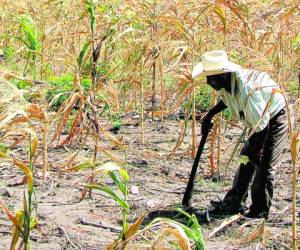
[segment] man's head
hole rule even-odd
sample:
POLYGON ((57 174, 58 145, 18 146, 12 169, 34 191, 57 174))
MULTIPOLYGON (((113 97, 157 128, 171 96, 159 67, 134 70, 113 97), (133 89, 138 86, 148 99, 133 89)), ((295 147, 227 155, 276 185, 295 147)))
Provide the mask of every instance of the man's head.
POLYGON ((231 72, 227 72, 227 73, 212 75, 206 76, 207 82, 207 84, 211 86, 214 90, 218 91, 223 88, 229 92, 230 94, 231 90, 231 72))

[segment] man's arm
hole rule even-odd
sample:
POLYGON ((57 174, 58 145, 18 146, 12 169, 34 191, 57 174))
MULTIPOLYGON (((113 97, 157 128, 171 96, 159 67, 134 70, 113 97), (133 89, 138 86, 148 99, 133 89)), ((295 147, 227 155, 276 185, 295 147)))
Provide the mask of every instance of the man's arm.
POLYGON ((208 116, 210 116, 212 118, 213 116, 226 109, 227 107, 221 99, 213 108, 209 110, 209 111, 205 117, 208 116))
POLYGON ((208 133, 212 126, 212 120, 213 116, 221 112, 222 111, 227 108, 227 107, 221 99, 213 108, 209 110, 209 111, 203 118, 202 126, 201 130, 202 134, 207 133, 208 133))

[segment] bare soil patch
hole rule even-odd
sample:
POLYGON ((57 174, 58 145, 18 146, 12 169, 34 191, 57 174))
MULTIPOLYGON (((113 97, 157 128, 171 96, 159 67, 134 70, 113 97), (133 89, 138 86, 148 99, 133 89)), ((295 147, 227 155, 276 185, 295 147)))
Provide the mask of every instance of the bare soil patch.
MULTIPOLYGON (((36 209, 39 222, 38 228, 32 231, 32 249, 81 249, 90 250, 103 249, 116 238, 121 227, 121 210, 116 203, 101 192, 94 191, 93 198, 80 201, 80 184, 77 188, 73 185, 80 178, 90 172, 86 171, 75 173, 60 173, 59 166, 68 155, 76 150, 77 145, 71 147, 49 148, 49 158, 51 167, 47 181, 43 183, 38 171, 36 178, 35 196, 37 205, 36 209)), ((162 128, 159 122, 146 121, 145 145, 141 145, 140 140, 141 131, 139 126, 129 125, 123 126, 116 136, 128 147, 126 154, 118 149, 110 151, 113 155, 129 163, 128 170, 131 179, 129 189, 134 186, 138 188, 138 192, 130 192, 129 199, 131 210, 129 216, 129 221, 133 221, 142 213, 180 204, 181 202, 193 161, 190 156, 191 134, 191 129, 187 128, 187 133, 181 146, 173 156, 169 155, 175 144, 180 132, 178 121, 169 119, 162 128)), ((289 249, 291 244, 291 174, 290 153, 287 146, 282 158, 282 162, 277 170, 275 185, 275 196, 269 220, 265 225, 264 239, 257 239, 246 243, 245 236, 260 222, 248 222, 236 223, 209 239, 209 234, 222 223, 223 219, 215 219, 209 224, 202 226, 207 249, 289 249)), ((193 199, 195 206, 200 209, 206 209, 211 199, 216 200, 223 197, 231 185, 235 171, 239 163, 237 158, 230 164, 228 177, 225 181, 217 182, 207 177, 210 173, 209 160, 209 144, 207 143, 199 167, 196 189, 193 199)), ((22 174, 13 166, 0 162, 0 185, 2 198, 13 212, 21 208, 24 186, 10 186, 22 178, 22 174)), ((241 132, 240 129, 229 127, 224 138, 222 148, 222 167, 226 163, 241 132)), ((0 217, 0 250, 9 250, 11 235, 11 224, 1 212, 0 217)), ((90 141, 80 154, 80 159, 92 158, 93 147, 90 141)), ((15 148, 13 153, 23 159, 26 148, 15 148)), ((106 161, 108 157, 99 153, 99 161, 106 161)), ((110 145, 109 141, 103 139, 100 145, 110 145)), ((133 119, 125 116, 123 123, 126 124, 127 119, 133 119)), ((199 141, 200 132, 197 131, 199 141)))

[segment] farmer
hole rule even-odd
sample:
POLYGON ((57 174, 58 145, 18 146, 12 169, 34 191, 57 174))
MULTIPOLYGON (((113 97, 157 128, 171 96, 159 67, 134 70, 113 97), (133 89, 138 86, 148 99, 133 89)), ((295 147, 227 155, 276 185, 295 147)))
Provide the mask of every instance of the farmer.
POLYGON ((209 213, 224 215, 229 215, 237 213, 243 213, 247 210, 245 204, 250 183, 252 182, 251 191, 251 195, 252 203, 246 216, 252 218, 268 218, 273 196, 273 187, 275 168, 279 162, 287 137, 288 128, 287 115, 285 109, 285 100, 278 84, 266 73, 241 68, 241 66, 229 61, 226 52, 221 50, 204 53, 201 58, 202 61, 195 66, 192 73, 193 78, 205 76, 208 84, 217 91, 220 97, 220 101, 204 116, 202 126, 202 134, 209 131, 212 125, 212 117, 228 107, 232 115, 237 118, 244 121, 245 125, 249 128, 250 134, 241 151, 241 155, 247 160, 240 164, 234 179, 232 187, 225 196, 222 201, 211 201, 212 209, 209 213))

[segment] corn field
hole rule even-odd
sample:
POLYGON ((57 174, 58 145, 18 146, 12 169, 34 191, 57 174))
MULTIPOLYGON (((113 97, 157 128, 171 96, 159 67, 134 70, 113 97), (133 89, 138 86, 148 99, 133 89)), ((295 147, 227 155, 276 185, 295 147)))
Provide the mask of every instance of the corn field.
MULTIPOLYGON (((64 0, 16 1, 0 0, 0 246, 0 250, 29 249, 279 249, 298 249, 299 231, 299 185, 298 181, 300 134, 300 0, 243 0, 188 1, 178 0, 104 0, 64 0), (245 68, 267 72, 278 83, 285 98, 289 121, 289 141, 284 150, 281 163, 276 170, 275 197, 270 220, 241 221, 241 215, 217 219, 202 225, 195 214, 181 210, 180 204, 201 136, 201 119, 218 100, 218 94, 206 84, 206 78, 192 79, 192 69, 205 51, 225 49, 231 60, 245 68), (151 211, 175 208, 181 219, 159 217, 152 220, 147 216, 151 211)), ((247 136, 245 126, 225 111, 216 117, 201 159, 196 182, 194 201, 197 208, 204 211, 211 199, 220 199, 230 187, 240 160, 238 153, 247 136)))

